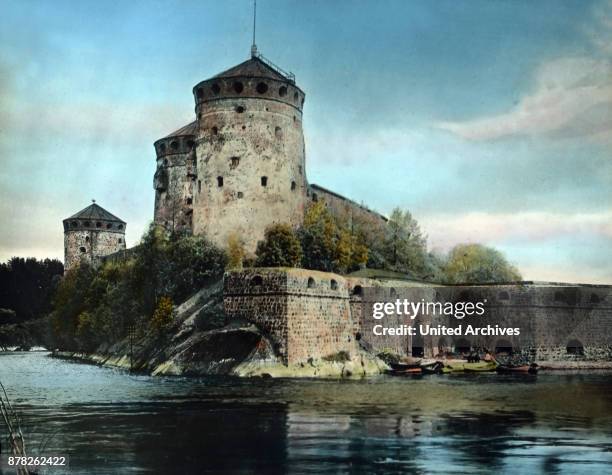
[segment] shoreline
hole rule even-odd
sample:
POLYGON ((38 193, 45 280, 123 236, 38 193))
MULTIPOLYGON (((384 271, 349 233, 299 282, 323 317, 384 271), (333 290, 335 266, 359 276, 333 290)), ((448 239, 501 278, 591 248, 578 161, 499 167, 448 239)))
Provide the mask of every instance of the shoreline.
MULTIPOLYGON (((175 368, 166 367, 162 364, 153 371, 146 371, 130 368, 129 356, 105 355, 100 354, 64 351, 49 351, 49 357, 74 361, 101 366, 121 369, 154 376, 166 376, 170 375, 190 377, 199 377, 214 374, 206 374, 182 373, 175 368)), ((279 377, 300 379, 306 377, 313 377, 325 379, 338 379, 350 377, 361 378, 371 376, 376 376, 375 372, 367 372, 359 374, 354 374, 347 368, 343 370, 340 366, 347 366, 336 363, 331 366, 339 366, 332 371, 304 371, 305 365, 298 368, 286 366, 259 364, 259 371, 252 367, 248 372, 233 372, 227 375, 242 377, 279 377)), ((536 361, 540 372, 551 372, 572 371, 587 372, 612 371, 612 361, 536 361)), ((459 363, 466 363, 464 359, 446 359, 441 361, 446 364, 459 363)))

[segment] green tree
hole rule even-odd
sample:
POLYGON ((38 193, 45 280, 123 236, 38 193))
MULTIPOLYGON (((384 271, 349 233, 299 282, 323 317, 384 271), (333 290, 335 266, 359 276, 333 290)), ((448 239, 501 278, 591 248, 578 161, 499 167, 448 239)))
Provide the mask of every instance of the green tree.
POLYGON ((403 211, 399 208, 395 208, 392 213, 387 223, 383 247, 383 251, 387 267, 393 270, 401 272, 411 272, 421 276, 425 270, 427 252, 426 239, 423 235, 417 222, 412 216, 409 211, 403 211))
POLYGON ((522 278, 518 270, 506 260, 502 253, 493 248, 478 244, 461 244, 454 247, 450 253, 445 268, 445 272, 446 280, 450 283, 479 283, 502 282, 520 281, 522 278))
POLYGON ((264 236, 264 240, 258 242, 256 252, 256 265, 267 267, 299 267, 302 261, 302 249, 298 238, 289 224, 277 224, 267 228, 264 236))

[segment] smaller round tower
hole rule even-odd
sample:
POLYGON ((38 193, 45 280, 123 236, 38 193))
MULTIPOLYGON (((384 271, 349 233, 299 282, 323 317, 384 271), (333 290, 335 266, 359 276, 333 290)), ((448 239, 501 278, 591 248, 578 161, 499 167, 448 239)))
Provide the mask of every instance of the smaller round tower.
POLYGON ((172 231, 184 231, 191 232, 192 228, 193 200, 193 184, 195 180, 195 152, 194 147, 197 122, 193 122, 161 139, 157 140, 154 144, 156 152, 156 172, 154 178, 155 199, 154 218, 154 223, 172 231))
POLYGON ((100 264, 102 257, 118 251, 126 249, 125 238, 126 223, 94 203, 63 221, 64 231, 64 243, 65 251, 64 266, 65 272, 85 261, 95 267, 100 264))

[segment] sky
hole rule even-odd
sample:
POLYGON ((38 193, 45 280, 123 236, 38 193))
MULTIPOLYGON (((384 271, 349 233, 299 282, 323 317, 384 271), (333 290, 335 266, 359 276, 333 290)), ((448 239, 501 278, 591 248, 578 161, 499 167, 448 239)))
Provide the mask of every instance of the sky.
MULTIPOLYGON (((478 242, 499 248, 528 280, 612 284, 612 1, 448 0, 378 1, 258 0, 257 45, 266 58, 296 74, 297 84, 305 91, 304 126, 309 181, 331 189, 387 215, 397 206, 410 210, 428 236, 429 249, 444 253, 458 243, 478 242)), ((249 58, 252 30, 251 0, 113 1, 57 1, 0 0, 0 251, 0 262, 13 256, 64 257, 62 220, 87 206, 92 199, 127 222, 127 246, 136 244, 153 217, 155 156, 153 141, 194 120, 193 85, 249 58)))

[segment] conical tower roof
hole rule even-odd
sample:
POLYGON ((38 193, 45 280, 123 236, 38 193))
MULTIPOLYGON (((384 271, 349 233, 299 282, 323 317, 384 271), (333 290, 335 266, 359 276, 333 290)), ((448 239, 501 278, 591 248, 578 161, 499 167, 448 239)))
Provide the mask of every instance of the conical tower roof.
POLYGON ((242 76, 274 79, 284 81, 292 80, 292 78, 284 74, 279 70, 266 63, 258 57, 253 57, 212 77, 214 78, 237 77, 242 76))
POLYGON ((126 224, 124 221, 107 211, 96 203, 92 203, 92 204, 66 219, 64 221, 74 220, 74 219, 95 221, 97 220, 101 221, 114 222, 126 224))

